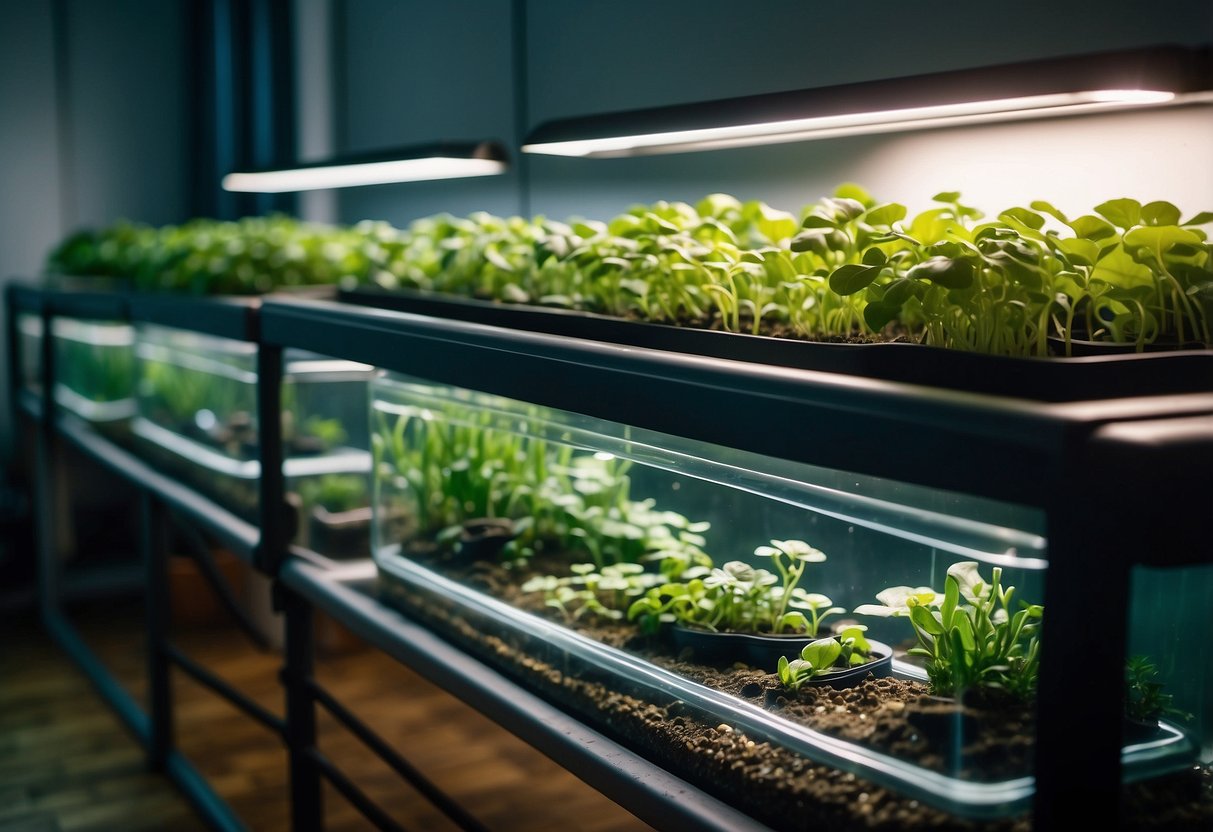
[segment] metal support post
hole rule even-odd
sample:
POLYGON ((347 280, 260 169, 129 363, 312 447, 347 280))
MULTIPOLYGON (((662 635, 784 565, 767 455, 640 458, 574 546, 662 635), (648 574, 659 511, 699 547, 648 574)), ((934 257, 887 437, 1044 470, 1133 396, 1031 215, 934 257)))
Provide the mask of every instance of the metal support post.
POLYGON ((167 759, 175 744, 170 659, 168 649, 171 619, 171 602, 169 593, 167 563, 168 554, 165 544, 165 511, 149 490, 141 489, 139 498, 140 544, 145 580, 146 651, 148 682, 148 707, 150 732, 147 745, 149 766, 155 770, 163 770, 167 759))
POLYGON ((314 755, 316 747, 316 723, 315 702, 311 692, 311 683, 314 667, 314 635, 312 606, 308 601, 276 581, 275 594, 285 616, 285 663, 282 676, 286 700, 286 741, 289 755, 292 832, 319 832, 323 827, 323 812, 320 769, 314 755))
POLYGON ((281 389, 283 372, 281 348, 262 344, 257 350, 257 406, 259 442, 260 476, 259 505, 261 532, 260 543, 254 555, 254 566, 265 574, 275 576, 285 554, 290 536, 288 507, 285 500, 285 483, 283 470, 281 389))

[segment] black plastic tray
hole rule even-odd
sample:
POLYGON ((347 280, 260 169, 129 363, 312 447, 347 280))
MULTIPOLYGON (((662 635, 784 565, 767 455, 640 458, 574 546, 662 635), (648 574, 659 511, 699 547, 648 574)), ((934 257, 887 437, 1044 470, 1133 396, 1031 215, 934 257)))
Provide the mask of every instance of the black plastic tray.
POLYGON ((630 321, 591 313, 509 304, 444 295, 364 287, 337 293, 342 302, 502 327, 754 363, 850 375, 918 385, 1049 402, 1069 402, 1154 395, 1213 392, 1213 349, 1058 358, 1016 358, 985 355, 905 343, 850 344, 810 342, 630 321))

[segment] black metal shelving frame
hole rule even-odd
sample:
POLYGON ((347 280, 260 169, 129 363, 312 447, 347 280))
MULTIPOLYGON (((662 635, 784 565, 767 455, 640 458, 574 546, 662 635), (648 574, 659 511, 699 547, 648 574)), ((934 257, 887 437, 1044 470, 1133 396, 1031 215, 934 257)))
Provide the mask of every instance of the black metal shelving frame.
POLYGON ((1099 573, 1101 609, 1127 609, 1132 566, 1179 566, 1213 561, 1203 508, 1213 503, 1213 392, 1062 403, 1040 403, 805 370, 753 365, 305 299, 275 298, 245 305, 203 300, 69 294, 9 288, 10 354, 16 362, 15 315, 33 311, 42 316, 46 334, 55 314, 144 321, 251 341, 258 345, 258 402, 262 475, 259 525, 253 526, 156 471, 53 406, 53 349, 43 338, 41 403, 13 387, 13 400, 37 421, 42 611, 48 626, 149 749, 149 760, 169 773, 217 829, 242 828, 172 745, 168 668, 174 664, 238 703, 240 696, 167 644, 167 593, 150 594, 163 584, 163 512, 172 509, 222 538, 255 567, 275 579, 276 601, 286 616, 285 717, 243 709, 281 735, 290 755, 292 810, 295 829, 321 828, 321 779, 327 779, 380 829, 400 828, 325 757, 316 744, 316 706, 327 710, 465 829, 480 825, 431 785, 401 756, 350 713, 313 678, 312 610, 323 609, 375 646, 467 701, 644 819, 666 828, 743 829, 761 825, 554 708, 376 601, 367 589, 373 565, 335 567, 288 545, 284 502, 279 418, 283 350, 301 348, 450 384, 771 456, 1034 506, 1045 511, 1050 549, 1044 600, 1048 606, 1038 700, 1035 829, 1064 829, 1077 804, 1090 824, 1116 825, 1120 784, 1120 700, 1088 698, 1090 689, 1121 689, 1126 638, 1124 627, 1089 627, 1088 610, 1069 601, 1099 573), (149 714, 144 714, 105 672, 54 604, 53 530, 45 521, 53 492, 46 460, 56 440, 69 441, 139 486, 149 610, 151 692, 149 714), (807 443, 798 437, 825 434, 836 441, 807 443))

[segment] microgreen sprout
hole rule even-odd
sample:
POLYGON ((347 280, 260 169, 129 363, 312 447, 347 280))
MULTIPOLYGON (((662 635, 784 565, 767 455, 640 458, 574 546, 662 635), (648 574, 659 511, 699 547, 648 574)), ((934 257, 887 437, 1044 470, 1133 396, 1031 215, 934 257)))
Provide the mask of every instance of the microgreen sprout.
POLYGON ((802 685, 835 669, 853 667, 865 664, 870 659, 871 645, 865 635, 866 627, 862 625, 852 625, 842 630, 837 636, 817 639, 804 646, 799 657, 790 661, 786 656, 780 656, 777 668, 777 674, 782 684, 791 691, 799 690, 802 685))
POLYGON ((776 568, 776 573, 740 561, 730 561, 712 569, 692 568, 676 580, 651 588, 628 609, 629 619, 637 620, 645 632, 654 632, 664 623, 676 622, 686 626, 713 631, 763 633, 813 633, 826 616, 841 612, 826 596, 809 593, 797 586, 808 563, 825 561, 824 554, 800 540, 772 540, 771 545, 757 547, 755 555, 771 559, 776 568))
POLYGON ((629 604, 662 579, 659 574, 645 571, 643 565, 632 563, 622 563, 605 566, 600 569, 593 563, 571 564, 571 576, 542 575, 531 578, 522 585, 521 591, 528 593, 543 592, 545 596, 545 605, 558 610, 567 621, 577 620, 589 614, 613 620, 622 619, 629 604))
POLYGON ((908 618, 919 643, 907 653, 925 658, 932 689, 939 695, 952 695, 967 689, 980 687, 1001 688, 1020 698, 1029 698, 1035 691, 1039 660, 1039 632, 1043 606, 1019 602, 1020 610, 1013 612, 1014 587, 1001 587, 1002 568, 994 566, 992 579, 988 583, 979 575, 977 562, 966 561, 953 564, 948 570, 942 595, 927 587, 892 587, 877 594, 880 605, 862 604, 853 611, 865 615, 908 618))

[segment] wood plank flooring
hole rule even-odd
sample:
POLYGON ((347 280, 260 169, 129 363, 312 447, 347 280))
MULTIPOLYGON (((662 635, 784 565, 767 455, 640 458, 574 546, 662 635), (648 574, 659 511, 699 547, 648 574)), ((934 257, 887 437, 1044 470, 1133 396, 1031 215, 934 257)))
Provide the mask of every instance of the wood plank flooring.
MULTIPOLYGON (((0 832, 108 832, 112 830, 192 832, 204 828, 168 780, 146 771, 142 752, 75 669, 41 631, 31 615, 0 619, 0 832)), ((318 659, 317 673, 324 685, 493 830, 628 832, 650 828, 493 723, 378 652, 357 648, 318 659)), ((289 829, 285 755, 275 737, 179 672, 173 675, 178 745, 253 831, 289 829)), ((408 830, 447 830, 455 827, 329 718, 321 717, 320 748, 408 830)), ((282 695, 276 679, 281 657, 255 649, 229 627, 178 627, 178 646, 276 713, 282 712, 282 695)), ((140 603, 136 601, 89 606, 73 611, 73 619, 105 662, 132 692, 142 698, 144 686, 140 603)), ((327 785, 324 797, 326 828, 332 832, 354 832, 371 826, 327 785)))

